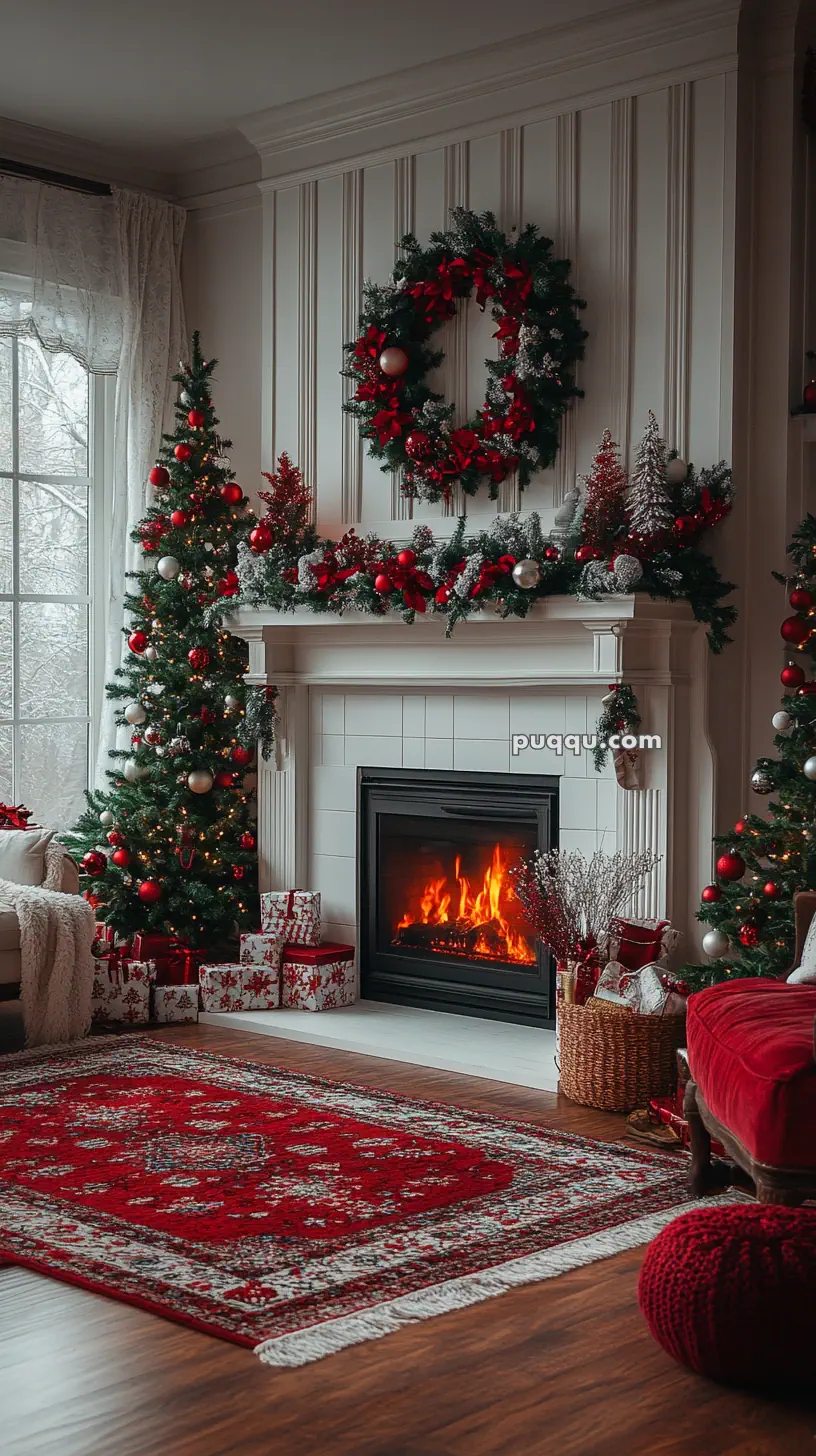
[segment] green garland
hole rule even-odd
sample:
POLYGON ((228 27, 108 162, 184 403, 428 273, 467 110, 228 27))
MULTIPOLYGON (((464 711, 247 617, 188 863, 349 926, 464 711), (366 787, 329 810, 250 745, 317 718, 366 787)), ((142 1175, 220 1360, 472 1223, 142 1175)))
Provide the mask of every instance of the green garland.
POLYGON ((609 753, 608 741, 612 734, 637 734, 641 724, 641 717, 635 692, 630 685, 624 683, 610 684, 607 697, 602 700, 602 711, 598 719, 596 729, 598 740, 593 750, 594 765, 597 772, 601 772, 605 767, 609 753))

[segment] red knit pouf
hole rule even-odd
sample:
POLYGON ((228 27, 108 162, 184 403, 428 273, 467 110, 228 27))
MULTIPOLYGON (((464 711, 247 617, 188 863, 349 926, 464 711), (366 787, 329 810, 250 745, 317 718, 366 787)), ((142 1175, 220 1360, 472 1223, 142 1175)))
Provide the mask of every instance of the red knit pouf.
POLYGON ((651 1244, 642 1267, 638 1289, 640 1307, 656 1341, 679 1362, 708 1377, 728 1384, 772 1388, 813 1386, 816 1355, 816 1210, 769 1205, 740 1204, 700 1209, 681 1216, 665 1228, 651 1244))

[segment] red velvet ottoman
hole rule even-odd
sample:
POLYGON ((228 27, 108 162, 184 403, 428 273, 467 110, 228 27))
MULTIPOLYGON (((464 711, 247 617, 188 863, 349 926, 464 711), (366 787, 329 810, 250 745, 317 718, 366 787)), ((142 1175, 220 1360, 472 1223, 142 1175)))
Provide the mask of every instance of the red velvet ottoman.
POLYGON ((685 1111, 690 1123, 693 1164, 692 1190, 697 1194, 709 1191, 716 1181, 706 1179, 711 1134, 721 1143, 753 1182, 759 1200, 795 1203, 816 1195, 816 1060, 814 1056, 814 1021, 816 1017, 816 986, 794 985, 763 979, 744 979, 713 986, 688 998, 687 1053, 691 1079, 686 1090, 685 1111))
POLYGON ((641 1271, 638 1294, 640 1306, 655 1340, 676 1360, 703 1375, 722 1382, 757 1388, 813 1388, 816 1359, 816 1211, 741 1204, 708 1208, 684 1214, 665 1228, 649 1247, 641 1271))

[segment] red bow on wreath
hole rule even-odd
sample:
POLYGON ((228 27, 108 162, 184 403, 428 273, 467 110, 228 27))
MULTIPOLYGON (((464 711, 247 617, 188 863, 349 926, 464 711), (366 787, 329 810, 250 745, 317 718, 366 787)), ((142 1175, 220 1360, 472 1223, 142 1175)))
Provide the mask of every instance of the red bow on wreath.
POLYGON ((32 812, 22 805, 12 806, 0 802, 0 829, 27 829, 29 820, 32 812))

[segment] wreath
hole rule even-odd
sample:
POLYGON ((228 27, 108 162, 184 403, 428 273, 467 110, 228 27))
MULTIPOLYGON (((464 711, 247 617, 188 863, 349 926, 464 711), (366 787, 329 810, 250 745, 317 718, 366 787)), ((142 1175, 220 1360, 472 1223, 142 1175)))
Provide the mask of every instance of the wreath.
POLYGON ((365 284, 359 336, 344 348, 349 363, 342 373, 356 383, 354 392, 343 408, 357 419, 371 455, 383 461, 383 471, 400 471, 404 495, 429 501, 448 499, 456 482, 471 497, 486 477, 494 499, 500 483, 515 471, 522 489, 535 471, 552 465, 558 451, 560 419, 572 399, 583 394, 575 385, 574 366, 582 356, 586 332, 580 324, 577 311, 585 306, 569 282, 570 262, 552 257, 552 242, 530 224, 511 240, 498 228, 491 212, 478 215, 462 208, 452 210, 450 230, 433 234, 424 249, 410 233, 401 241, 402 256, 388 285, 365 284), (496 325, 499 359, 486 361, 487 381, 485 404, 464 426, 453 428, 454 407, 428 386, 426 376, 443 361, 444 353, 430 346, 432 336, 474 292, 482 312, 489 306, 496 325))

